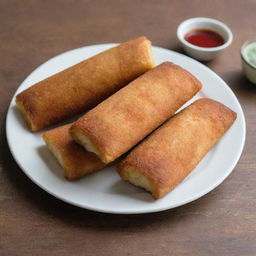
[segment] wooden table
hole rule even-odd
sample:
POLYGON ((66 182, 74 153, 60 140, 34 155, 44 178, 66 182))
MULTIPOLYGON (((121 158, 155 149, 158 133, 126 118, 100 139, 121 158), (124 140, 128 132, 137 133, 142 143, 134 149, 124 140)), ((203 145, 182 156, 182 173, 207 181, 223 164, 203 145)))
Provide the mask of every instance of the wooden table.
POLYGON ((256 162, 255 158, 256 138, 256 88, 245 79, 241 71, 240 58, 240 47, 245 40, 255 37, 255 0, 240 1, 211 1, 197 0, 173 1, 169 0, 159 1, 136 1, 114 0, 102 1, 48 0, 44 1, 34 0, 0 0, 0 55, 1 59, 0 78, 0 191, 0 256, 23 255, 148 255, 189 255, 201 256, 212 255, 251 256, 256 255, 256 162), (115 215, 98 213, 74 207, 56 199, 39 188, 25 176, 12 157, 7 145, 5 131, 5 119, 8 106, 13 94, 25 77, 39 65, 54 56, 71 49, 87 45, 111 42, 121 42, 142 35, 148 36, 155 45, 174 50, 181 51, 176 35, 177 25, 184 19, 198 16, 206 16, 221 20, 230 26, 234 35, 234 42, 226 51, 213 61, 206 64, 224 79, 237 96, 244 110, 247 124, 247 135, 246 144, 241 158, 232 175, 215 190, 198 200, 179 208, 158 213, 142 215, 115 215))

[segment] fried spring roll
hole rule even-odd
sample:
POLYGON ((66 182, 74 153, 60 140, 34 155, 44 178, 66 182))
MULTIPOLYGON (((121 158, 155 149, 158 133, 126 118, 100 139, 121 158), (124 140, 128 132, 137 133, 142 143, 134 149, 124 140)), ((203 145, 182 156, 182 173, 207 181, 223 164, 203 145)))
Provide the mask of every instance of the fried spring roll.
POLYGON ((81 113, 90 109, 142 74, 150 69, 154 66, 153 60, 151 56, 151 43, 146 37, 139 37, 139 38, 129 41, 118 46, 105 51, 93 57, 79 63, 67 69, 41 81, 17 95, 16 100, 17 105, 21 111, 31 130, 36 131, 63 120, 76 114, 81 113))
POLYGON ((68 124, 51 130, 44 133, 42 136, 48 147, 50 151, 51 151, 65 171, 65 178, 72 180, 77 179, 92 172, 99 170, 106 166, 106 165, 102 163, 96 155, 90 152, 88 152, 82 147, 75 142, 71 137, 68 131, 71 125, 72 124, 68 124))
POLYGON ((70 130, 72 137, 89 151, 96 153, 105 164, 115 160, 121 155, 126 152, 176 112, 183 104, 194 96, 201 88, 201 83, 193 76, 189 72, 170 62, 166 62, 141 76, 119 91, 90 111, 73 124, 70 130))
POLYGON ((139 186, 151 192, 154 198, 158 199, 162 197, 178 185, 197 165, 206 154, 211 149, 230 127, 236 118, 236 113, 231 110, 227 107, 220 103, 210 99, 205 98, 196 101, 176 115, 153 133, 143 142, 130 153, 118 166, 118 172, 122 178, 137 186, 139 186))

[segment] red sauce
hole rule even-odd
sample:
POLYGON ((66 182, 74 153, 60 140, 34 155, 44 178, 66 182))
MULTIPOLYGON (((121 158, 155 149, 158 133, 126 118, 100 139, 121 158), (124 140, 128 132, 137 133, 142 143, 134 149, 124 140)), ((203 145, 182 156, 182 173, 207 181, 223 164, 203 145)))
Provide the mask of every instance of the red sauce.
POLYGON ((224 40, 222 36, 215 32, 207 29, 198 29, 196 30, 192 30, 187 33, 186 34, 184 38, 185 38, 185 40, 192 44, 197 46, 209 48, 210 47, 216 47, 224 44, 224 40))

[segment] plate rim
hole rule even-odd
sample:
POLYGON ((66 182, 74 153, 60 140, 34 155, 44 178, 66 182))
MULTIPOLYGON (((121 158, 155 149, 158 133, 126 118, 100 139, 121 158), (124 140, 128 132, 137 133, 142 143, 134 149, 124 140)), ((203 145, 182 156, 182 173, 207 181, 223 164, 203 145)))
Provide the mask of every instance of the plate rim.
POLYGON ((44 65, 56 58, 74 51, 81 50, 85 48, 94 47, 112 47, 118 44, 115 43, 108 43, 104 44, 97 44, 85 46, 73 49, 67 51, 54 56, 41 64, 32 71, 19 85, 14 93, 12 97, 7 111, 5 128, 6 132, 7 143, 11 153, 14 159, 19 167, 28 178, 39 187, 51 195, 58 199, 67 203, 81 208, 98 212, 113 214, 142 214, 158 212, 176 208, 196 200, 207 194, 218 186, 231 174, 238 162, 241 157, 244 148, 246 136, 246 125, 244 113, 242 107, 235 94, 223 79, 217 74, 208 67, 197 61, 196 60, 178 52, 172 50, 157 46, 151 46, 153 48, 170 52, 196 63, 206 70, 211 73, 222 83, 232 96, 235 101, 237 106, 241 113, 241 118, 243 133, 242 141, 240 145, 239 151, 236 158, 230 166, 225 174, 214 183, 206 189, 197 194, 197 195, 186 200, 181 201, 171 206, 172 207, 167 206, 153 209, 137 210, 132 209, 131 211, 118 211, 100 208, 99 207, 87 206, 78 203, 67 199, 61 196, 54 191, 52 191, 43 185, 39 182, 28 172, 25 169, 16 156, 10 144, 10 136, 8 126, 9 121, 9 117, 11 110, 12 104, 15 98, 15 95, 19 92, 21 85, 35 73, 44 65))

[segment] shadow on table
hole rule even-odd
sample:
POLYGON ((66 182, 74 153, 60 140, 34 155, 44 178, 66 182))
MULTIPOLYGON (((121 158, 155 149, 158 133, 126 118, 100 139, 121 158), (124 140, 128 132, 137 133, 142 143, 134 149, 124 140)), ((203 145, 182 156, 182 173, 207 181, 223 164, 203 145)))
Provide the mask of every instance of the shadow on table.
POLYGON ((242 70, 238 70, 236 71, 232 71, 225 73, 225 79, 228 84, 230 87, 234 92, 239 92, 239 96, 244 96, 249 98, 251 97, 255 97, 256 95, 256 85, 255 85, 248 80, 243 73, 242 70))

